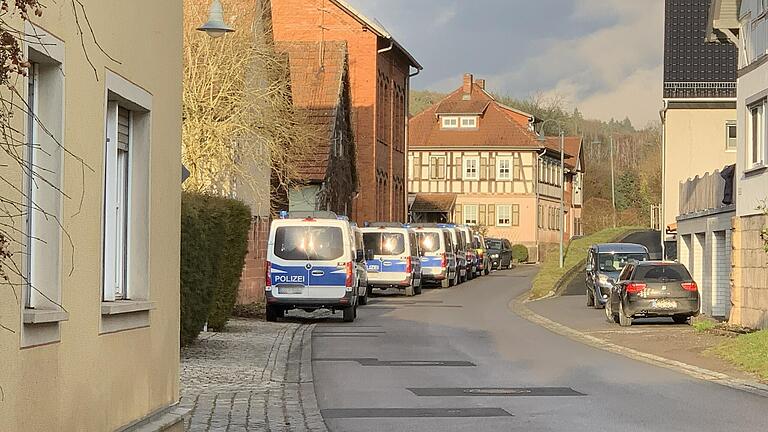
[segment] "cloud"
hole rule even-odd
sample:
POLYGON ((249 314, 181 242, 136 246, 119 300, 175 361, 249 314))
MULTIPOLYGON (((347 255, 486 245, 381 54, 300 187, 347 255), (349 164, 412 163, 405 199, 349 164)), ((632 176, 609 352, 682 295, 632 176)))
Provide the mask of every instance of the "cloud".
POLYGON ((435 18, 434 22, 432 23, 432 27, 442 27, 450 23, 457 16, 458 10, 458 6, 456 2, 454 2, 443 9, 439 12, 435 18))

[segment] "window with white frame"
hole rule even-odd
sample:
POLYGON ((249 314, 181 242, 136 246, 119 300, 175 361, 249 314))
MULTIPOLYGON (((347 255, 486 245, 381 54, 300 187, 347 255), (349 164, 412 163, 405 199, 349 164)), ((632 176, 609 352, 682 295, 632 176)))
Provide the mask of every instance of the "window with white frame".
POLYGON ((149 93, 108 70, 107 77, 106 132, 105 147, 103 225, 103 264, 102 299, 107 302, 122 300, 149 300, 148 264, 149 216, 150 119, 152 98, 149 93))
POLYGON ((477 126, 477 117, 473 116, 469 117, 461 117, 460 121, 461 127, 462 128, 476 128, 477 126))
POLYGON ((749 139, 747 149, 747 167, 763 166, 765 159, 765 135, 766 131, 765 116, 765 110, 766 100, 764 99, 759 102, 749 107, 749 139))
POLYGON ((474 204, 465 204, 464 207, 464 224, 471 225, 477 225, 478 221, 478 206, 474 204))
POLYGON ((512 168, 513 164, 511 158, 501 157, 497 159, 497 177, 496 175, 497 180, 510 180, 512 177, 512 168))
POLYGON ((497 226, 506 227, 511 226, 512 221, 511 218, 511 205, 496 205, 497 219, 497 226))
POLYGON ((442 128, 458 128, 459 126, 459 118, 455 116, 445 116, 441 117, 442 124, 442 128))
POLYGON ((60 284, 61 260, 60 250, 61 242, 61 202, 64 126, 64 75, 63 71, 64 43, 49 34, 28 24, 27 53, 30 65, 28 70, 26 90, 26 115, 23 192, 24 210, 24 259, 22 265, 24 284, 22 295, 23 304, 26 309, 45 309, 60 310, 61 289, 60 284))
POLYGON ((726 127, 726 151, 736 151, 737 147, 737 126, 735 121, 731 122, 727 122, 726 127))
POLYGON ((463 180, 479 180, 479 157, 468 157, 464 159, 464 171, 463 180))
POLYGON ((445 179, 446 169, 446 156, 430 156, 430 179, 439 179, 437 180, 445 179))

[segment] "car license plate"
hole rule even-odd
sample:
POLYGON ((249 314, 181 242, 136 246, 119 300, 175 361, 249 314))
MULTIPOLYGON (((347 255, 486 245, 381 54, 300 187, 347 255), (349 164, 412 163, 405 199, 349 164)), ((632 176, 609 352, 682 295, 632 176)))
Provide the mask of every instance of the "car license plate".
POLYGON ((303 292, 304 286, 298 285, 291 285, 287 286, 278 286, 278 293, 281 294, 300 294, 303 292))
POLYGON ((378 272, 380 268, 380 266, 378 265, 368 265, 368 271, 371 272, 378 272))
POLYGON ((673 309, 677 307, 677 302, 675 301, 669 300, 665 300, 661 299, 663 300, 655 300, 653 303, 653 307, 657 308, 658 309, 673 309))

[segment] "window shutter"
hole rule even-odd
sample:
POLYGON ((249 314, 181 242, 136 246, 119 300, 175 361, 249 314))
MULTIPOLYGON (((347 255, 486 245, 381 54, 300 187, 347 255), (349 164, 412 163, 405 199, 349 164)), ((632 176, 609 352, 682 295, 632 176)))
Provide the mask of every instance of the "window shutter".
POLYGON ((461 204, 457 204, 456 203, 454 213, 455 215, 453 223, 462 223, 464 222, 462 218, 462 206, 461 204))
POLYGON ((484 157, 483 156, 480 160, 479 179, 483 181, 488 179, 488 159, 484 157))
POLYGON ((461 158, 460 156, 455 159, 456 163, 455 167, 455 174, 454 178, 458 180, 464 179, 463 178, 464 174, 463 173, 463 169, 462 156, 461 158))
POLYGON ((496 218, 495 205, 488 205, 488 215, 487 226, 495 226, 496 224, 496 218))
POLYGON ((421 172, 422 168, 421 165, 421 160, 422 158, 420 152, 416 152, 414 156, 413 163, 413 176, 414 180, 421 180, 421 172))
POLYGON ((481 225, 486 225, 486 207, 488 207, 484 204, 482 204, 478 206, 478 224, 481 225))
POLYGON ((491 180, 495 180, 496 176, 497 169, 497 165, 496 158, 492 156, 489 158, 488 169, 488 179, 491 180))

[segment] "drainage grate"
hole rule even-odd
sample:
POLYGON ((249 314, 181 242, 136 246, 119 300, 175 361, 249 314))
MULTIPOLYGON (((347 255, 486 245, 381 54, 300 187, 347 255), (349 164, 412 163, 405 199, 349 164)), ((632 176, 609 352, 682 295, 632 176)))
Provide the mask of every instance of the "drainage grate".
POLYGON ((358 362, 361 366, 396 367, 475 367, 475 364, 467 361, 439 361, 417 360, 380 360, 373 358, 316 358, 312 361, 319 362, 358 362))
POLYGON ((380 337, 376 334, 362 333, 329 333, 331 332, 323 333, 324 332, 317 333, 313 332, 313 337, 338 337, 361 338, 375 338, 380 337))
POLYGON ((408 390, 418 396, 439 396, 443 397, 458 396, 500 396, 511 397, 515 396, 534 397, 549 397, 572 396, 585 396, 585 394, 578 392, 571 388, 565 387, 524 387, 520 388, 408 388, 408 390))
POLYGON ((329 409, 321 410, 321 415, 326 419, 361 418, 432 418, 447 417, 451 418, 464 417, 510 417, 514 416, 502 408, 356 408, 354 409, 329 409))

